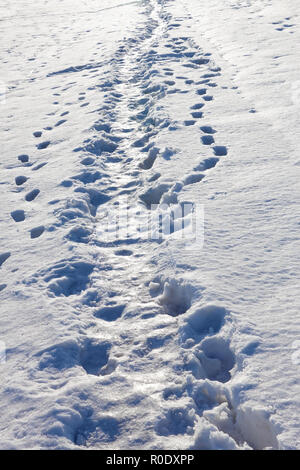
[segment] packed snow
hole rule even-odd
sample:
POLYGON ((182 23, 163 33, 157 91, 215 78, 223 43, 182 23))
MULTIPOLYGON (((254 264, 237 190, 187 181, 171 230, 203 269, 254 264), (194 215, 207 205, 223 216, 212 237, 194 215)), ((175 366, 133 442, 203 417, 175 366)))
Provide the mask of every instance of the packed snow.
POLYGON ((299 0, 59 0, 0 0, 1 63, 0 86, 1 135, 0 188, 1 195, 0 270, 1 321, 0 348, 1 393, 0 449, 299 449, 300 372, 299 229, 300 59, 299 0))

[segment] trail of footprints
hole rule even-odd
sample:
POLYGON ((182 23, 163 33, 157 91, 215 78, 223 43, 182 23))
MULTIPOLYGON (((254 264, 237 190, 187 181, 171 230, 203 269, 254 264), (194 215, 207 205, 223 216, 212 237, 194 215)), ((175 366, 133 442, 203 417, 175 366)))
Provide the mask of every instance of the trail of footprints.
MULTIPOLYGON (((97 88, 104 98, 104 104, 98 111, 99 117, 93 127, 94 136, 85 140, 81 147, 74 149, 78 154, 83 170, 61 183, 62 187, 73 189, 72 195, 62 202, 54 200, 54 213, 57 217, 57 227, 62 227, 66 232, 65 238, 72 244, 93 244, 101 248, 104 260, 110 258, 110 266, 100 266, 106 277, 106 297, 102 298, 93 286, 93 273, 99 269, 95 262, 75 257, 62 260, 30 277, 29 284, 42 279, 52 297, 80 296, 80 300, 90 308, 95 321, 106 322, 126 321, 126 312, 129 307, 124 300, 118 302, 118 292, 114 285, 136 286, 138 298, 138 289, 146 289, 132 274, 135 259, 145 255, 140 240, 116 239, 107 243, 95 238, 97 209, 110 208, 124 196, 129 196, 132 203, 139 203, 142 210, 148 210, 153 205, 168 205, 173 221, 171 232, 176 230, 176 208, 180 207, 180 193, 185 186, 198 183, 228 154, 228 149, 217 142, 217 131, 205 121, 205 108, 214 99, 213 91, 217 84, 215 80, 221 75, 221 70, 213 64, 210 54, 204 52, 187 37, 172 37, 169 33, 180 26, 182 18, 171 24, 162 7, 157 18, 152 18, 153 11, 150 6, 145 30, 137 32, 136 37, 127 40, 119 49, 112 60, 111 75, 104 78, 97 88), (172 146, 162 149, 156 146, 156 141, 162 131, 168 129, 172 143, 172 132, 189 126, 199 126, 199 145, 211 149, 211 155, 201 159, 194 167, 193 172, 172 183, 160 183, 161 174, 155 171, 156 162, 161 158, 171 163, 176 151, 172 146), (195 101, 188 110, 191 118, 178 121, 159 111, 159 103, 176 93, 194 95, 195 101), (128 270, 120 269, 117 259, 128 259, 128 270), (194 78, 184 73, 185 69, 195 71, 194 78), (122 184, 123 173, 127 175, 126 182, 122 184), (164 34, 158 34, 160 27, 164 34), (164 49, 161 43, 163 37, 164 49)), ((147 294, 151 300, 142 317, 144 321, 159 313, 184 319, 176 334, 176 340, 181 351, 182 365, 175 370, 179 375, 184 371, 190 371, 195 379, 193 386, 188 384, 166 387, 163 396, 167 406, 163 416, 156 419, 155 430, 158 436, 193 433, 197 416, 204 418, 239 444, 244 440, 234 424, 234 412, 225 383, 230 381, 235 358, 228 341, 219 335, 229 313, 222 307, 193 305, 193 287, 180 280, 158 277, 149 282, 147 294), (194 414, 176 403, 187 394, 194 403, 194 414), (219 422, 211 411, 221 407, 228 416, 227 423, 219 422)), ((114 343, 92 336, 79 341, 60 343, 38 354, 39 369, 55 368, 63 370, 80 364, 87 374, 99 376, 112 374, 119 364, 112 354, 114 343)), ((92 419, 92 411, 76 431, 74 441, 77 445, 86 445, 90 438, 104 423, 92 419)), ((158 340, 154 337, 145 345, 132 350, 135 363, 156 348, 163 348, 169 338, 158 340)), ((61 119, 53 126, 32 132, 35 139, 43 139, 44 133, 64 124, 67 120, 61 119)), ((24 222, 27 210, 18 209, 10 214, 16 223, 24 222)), ((39 196, 40 190, 36 188, 25 194, 25 203, 31 203, 39 196)), ((45 226, 31 228, 30 235, 33 240, 43 235, 45 226)), ((25 187, 29 176, 21 175, 15 178, 16 187, 25 187)), ((28 155, 21 155, 17 158, 27 169, 30 164, 28 155)), ((49 139, 37 143, 38 150, 44 150, 52 143, 49 139)), ((0 266, 7 260, 11 253, 2 253, 0 257, 0 266)), ((77 100, 82 101, 86 98, 83 92, 77 100)), ((110 438, 112 442, 117 439, 117 433, 110 438)))
MULTIPOLYGON (((230 348, 230 342, 217 334, 222 330, 229 313, 225 308, 213 305, 203 306, 193 305, 191 292, 192 287, 173 279, 161 283, 159 301, 163 306, 168 314, 175 315, 184 315, 184 319, 179 329, 178 336, 178 344, 182 349, 183 370, 190 371, 196 380, 192 384, 191 381, 183 382, 179 385, 166 387, 163 396, 167 403, 167 410, 164 416, 157 421, 156 428, 159 435, 165 436, 194 433, 195 424, 198 416, 213 424, 216 428, 232 438, 233 444, 242 445, 245 441, 240 431, 235 424, 235 416, 228 389, 223 385, 231 379, 231 371, 235 364, 235 357, 230 348), (188 395, 194 404, 195 413, 180 404, 180 400, 188 395), (225 421, 219 418, 220 406, 227 416, 225 421)), ((206 449, 207 441, 203 447, 195 442, 192 448, 200 449, 206 449)), ((182 370, 174 368, 179 375, 182 370)))
MULTIPOLYGON (((17 158, 20 163, 23 164, 24 169, 31 169, 31 171, 37 171, 46 166, 48 162, 46 161, 35 164, 31 163, 29 155, 25 154, 20 154, 17 158)), ((37 130, 32 133, 33 137, 41 140, 44 134, 62 125, 67 122, 67 119, 60 119, 52 126, 47 126, 42 130, 37 130)), ((11 212, 12 219, 17 223, 26 221, 26 210, 22 209, 18 209, 11 212)), ((39 238, 43 234, 46 228, 43 224, 42 226, 35 227, 29 230, 30 238, 33 239, 39 238)), ((24 198, 27 203, 32 202, 37 198, 40 193, 40 189, 36 188, 25 194, 24 198)), ((15 177, 15 183, 18 188, 21 191, 26 183, 31 178, 28 176, 20 175, 15 177)), ((36 148, 39 150, 46 150, 51 144, 51 140, 44 140, 36 144, 36 148)), ((65 111, 60 114, 60 117, 64 117, 68 115, 70 111, 65 111)), ((61 96, 57 93, 54 93, 55 96, 61 96)), ((49 113, 52 117, 55 113, 49 113)), ((86 93, 80 93, 80 95, 84 95, 86 93)), ((79 100, 84 98, 81 96, 79 100)))
POLYGON ((282 20, 279 20, 272 23, 272 25, 274 25, 276 31, 283 32, 287 32, 291 34, 294 34, 294 30, 291 28, 295 27, 295 24, 290 22, 292 19, 291 17, 287 17, 282 20))
MULTIPOLYGON (((26 218, 26 210, 22 209, 16 209, 10 213, 13 220, 17 223, 24 222, 26 218)), ((24 199, 26 203, 33 202, 37 198, 41 191, 37 188, 29 191, 25 194, 24 199)), ((45 229, 44 225, 39 227, 36 227, 30 230, 29 232, 32 239, 40 237, 43 233, 45 229)), ((24 175, 20 175, 15 177, 15 183, 18 188, 22 188, 30 178, 24 175)), ((24 154, 18 156, 18 160, 23 163, 25 168, 31 166, 28 155, 24 154)), ((33 166, 32 170, 36 170, 37 168, 33 166)))

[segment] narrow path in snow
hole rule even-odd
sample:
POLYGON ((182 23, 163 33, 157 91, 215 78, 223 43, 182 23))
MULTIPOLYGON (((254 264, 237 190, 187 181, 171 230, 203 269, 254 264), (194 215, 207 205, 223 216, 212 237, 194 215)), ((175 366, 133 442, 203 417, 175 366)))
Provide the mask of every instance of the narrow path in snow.
MULTIPOLYGON (((68 244, 69 257, 59 258, 35 272, 25 281, 28 286, 45 292, 63 311, 71 304, 79 323, 69 329, 76 332, 72 340, 60 341, 34 355, 36 361, 29 374, 31 381, 43 385, 45 395, 58 390, 64 411, 50 414, 51 425, 46 431, 58 439, 61 432, 75 447, 114 448, 245 448, 278 447, 276 436, 264 412, 241 413, 232 406, 230 384, 236 359, 231 347, 234 325, 227 308, 217 305, 202 305, 200 287, 183 279, 178 273, 202 268, 190 266, 177 266, 172 258, 172 243, 176 243, 178 233, 193 224, 194 200, 186 200, 186 188, 200 183, 224 158, 230 158, 230 150, 222 141, 217 128, 206 115, 222 76, 222 70, 214 61, 213 55, 180 31, 186 17, 172 18, 166 7, 168 2, 149 0, 144 5, 143 19, 132 35, 122 43, 103 74, 91 89, 102 94, 103 104, 95 111, 90 111, 86 138, 72 150, 78 160, 77 170, 59 183, 68 195, 63 199, 49 198, 54 221, 49 231, 63 233, 64 242, 68 244), (167 273, 174 271, 173 277, 158 272, 153 256, 161 250, 169 251, 167 273), (149 212, 152 220, 165 221, 154 228, 155 239, 148 238, 149 212), (127 216, 134 220, 146 220, 144 224, 127 227, 127 216), (257 424, 262 431, 254 435, 257 424), (192 209, 184 213, 186 204, 192 209), (80 378, 72 374, 76 368, 80 378)), ((10 215, 18 227, 27 220, 27 213, 43 194, 43 182, 28 190, 27 183, 33 171, 37 172, 48 164, 46 160, 34 165, 27 154, 18 155, 20 172, 15 179, 16 188, 24 190, 24 206, 15 206, 10 215)), ((72 106, 55 116, 50 112, 48 124, 32 130, 37 151, 50 152, 58 134, 72 119, 72 106)), ((89 63, 83 66, 71 66, 48 74, 49 79, 75 73, 91 74, 94 79, 103 65, 89 63)), ((50 227, 40 224, 30 228, 30 240, 41 239, 50 227)), ((89 108, 88 90, 82 89, 77 96, 81 108, 89 108)), ((71 83, 56 86, 55 99, 61 100, 71 83)), ((14 254, 5 252, 0 254, 1 266, 14 254)))

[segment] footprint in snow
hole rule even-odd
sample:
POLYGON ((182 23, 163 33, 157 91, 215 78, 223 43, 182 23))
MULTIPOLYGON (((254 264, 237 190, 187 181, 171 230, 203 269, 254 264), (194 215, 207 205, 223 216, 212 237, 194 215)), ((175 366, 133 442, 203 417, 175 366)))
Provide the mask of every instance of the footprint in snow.
POLYGON ((205 176, 206 175, 195 173, 193 174, 191 174, 186 177, 183 182, 185 186, 197 183, 201 181, 205 176))
POLYGON ((35 131, 34 133, 33 131, 33 136, 37 138, 40 138, 42 135, 42 131, 35 131))
POLYGON ((96 318, 104 320, 108 322, 116 321, 119 317, 120 318, 125 308, 125 305, 115 305, 113 306, 109 306, 103 307, 95 312, 94 315, 96 318))
POLYGON ((32 168, 32 171, 36 171, 40 169, 48 164, 48 162, 42 162, 38 164, 32 168))
POLYGON ((210 145, 214 143, 214 139, 212 135, 205 135, 201 137, 201 140, 204 145, 210 145))
POLYGON ((4 263, 11 255, 11 253, 9 252, 4 252, 6 253, 1 253, 0 256, 0 268, 4 263))
POLYGON ((26 194, 25 199, 27 202, 31 202, 39 195, 40 191, 39 189, 35 189, 26 194))
POLYGON ((197 122, 194 120, 186 120, 185 119, 184 124, 186 127, 191 126, 192 126, 197 122))
POLYGON ((36 227, 30 230, 30 233, 31 239, 39 238, 44 232, 45 231, 45 227, 43 226, 38 226, 40 227, 36 227))
POLYGON ((194 119, 199 119, 203 117, 203 113, 201 112, 192 112, 191 115, 194 119))
POLYGON ((18 160, 23 163, 25 163, 29 162, 29 156, 24 154, 18 156, 18 160))
POLYGON ((60 120, 56 123, 54 127, 58 127, 65 123, 66 122, 68 121, 64 119, 63 119, 61 120, 60 120))
POLYGON ((199 110, 203 108, 204 107, 204 103, 197 103, 193 105, 192 105, 190 109, 193 110, 199 110))
POLYGON ((226 156, 228 153, 228 151, 226 147, 224 146, 216 146, 214 147, 213 148, 214 152, 216 156, 226 156))
POLYGON ((23 222, 25 219, 25 214, 24 210, 16 210, 12 212, 11 211, 11 216, 16 223, 21 222, 23 222))
POLYGON ((200 129, 203 133, 208 134, 215 134, 216 132, 212 127, 208 126, 201 126, 200 129))
POLYGON ((37 145, 37 149, 41 150, 45 149, 50 145, 50 141, 44 141, 46 142, 42 142, 37 145))
POLYGON ((219 158, 211 157, 212 158, 208 158, 199 163, 194 169, 194 171, 204 171, 215 167, 219 161, 219 158))
POLYGON ((20 175, 22 176, 18 176, 15 178, 15 182, 17 186, 20 186, 24 184, 28 179, 27 177, 20 175))

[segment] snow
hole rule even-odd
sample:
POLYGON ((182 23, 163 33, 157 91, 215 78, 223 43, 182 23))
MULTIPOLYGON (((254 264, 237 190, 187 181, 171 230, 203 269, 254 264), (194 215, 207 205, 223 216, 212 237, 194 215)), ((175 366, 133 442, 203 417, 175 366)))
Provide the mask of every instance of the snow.
POLYGON ((20 0, 2 2, 0 28, 2 37, 0 89, 1 135, 0 190, 1 194, 0 271, 1 320, 0 352, 1 388, 0 448, 11 449, 299 449, 299 277, 299 102, 299 5, 297 0, 173 0, 121 1, 20 0))

